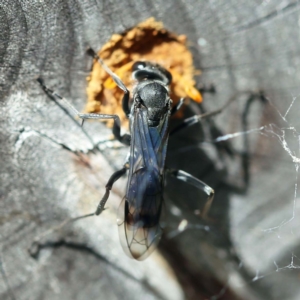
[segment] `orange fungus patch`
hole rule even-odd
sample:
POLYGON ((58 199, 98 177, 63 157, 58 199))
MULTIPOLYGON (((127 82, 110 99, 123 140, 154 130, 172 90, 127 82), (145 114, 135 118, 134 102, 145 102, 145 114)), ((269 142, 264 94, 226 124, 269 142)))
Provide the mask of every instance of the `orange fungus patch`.
MULTIPOLYGON (((186 36, 182 35, 176 35, 167 31, 161 22, 157 22, 154 18, 150 18, 122 34, 114 34, 111 38, 100 50, 98 54, 104 61, 108 67, 120 77, 130 91, 133 83, 131 76, 131 68, 134 62, 141 60, 154 62, 161 65, 171 72, 173 78, 171 86, 171 91, 170 95, 175 105, 181 97, 188 97, 199 103, 202 101, 201 95, 195 87, 195 82, 193 78, 195 74, 195 70, 193 64, 192 55, 186 45, 186 36)), ((121 107, 123 92, 116 85, 111 78, 100 65, 97 61, 94 61, 92 72, 88 78, 88 86, 87 88, 88 100, 85 111, 89 112, 109 114, 116 114, 120 116, 123 126, 128 122, 121 107)))

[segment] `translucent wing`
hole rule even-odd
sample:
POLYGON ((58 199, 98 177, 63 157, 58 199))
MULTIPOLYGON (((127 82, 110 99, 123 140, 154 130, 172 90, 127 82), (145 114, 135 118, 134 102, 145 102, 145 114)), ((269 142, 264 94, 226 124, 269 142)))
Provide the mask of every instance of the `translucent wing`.
POLYGON ((139 260, 143 260, 152 252, 160 238, 162 231, 159 222, 162 207, 163 197, 163 174, 168 138, 168 132, 167 132, 169 117, 169 113, 166 113, 157 127, 149 127, 147 121, 147 110, 142 108, 137 108, 134 113, 131 123, 131 144, 129 164, 130 164, 126 194, 119 209, 119 214, 118 221, 120 238, 124 251, 131 257, 139 260))

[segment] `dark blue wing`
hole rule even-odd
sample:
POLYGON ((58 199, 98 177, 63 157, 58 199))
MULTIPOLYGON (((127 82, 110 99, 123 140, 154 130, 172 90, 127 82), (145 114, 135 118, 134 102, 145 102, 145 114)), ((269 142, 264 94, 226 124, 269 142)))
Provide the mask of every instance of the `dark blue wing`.
POLYGON ((141 260, 146 258, 152 252, 160 238, 162 231, 159 222, 162 207, 163 197, 163 175, 165 158, 167 149, 169 113, 166 113, 157 127, 149 127, 147 120, 147 110, 142 108, 137 108, 131 121, 131 134, 132 132, 129 165, 129 173, 126 194, 120 206, 118 222, 121 242, 125 252, 131 257, 141 260))

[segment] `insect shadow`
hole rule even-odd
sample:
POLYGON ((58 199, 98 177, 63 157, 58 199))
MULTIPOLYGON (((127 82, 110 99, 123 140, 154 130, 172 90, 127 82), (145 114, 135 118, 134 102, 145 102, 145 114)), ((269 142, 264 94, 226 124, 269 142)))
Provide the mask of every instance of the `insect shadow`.
POLYGON ((129 152, 122 168, 113 173, 105 186, 106 190, 94 213, 67 220, 56 228, 60 228, 69 222, 95 215, 100 215, 104 209, 114 183, 128 172, 128 179, 125 194, 118 211, 118 222, 120 241, 125 253, 130 257, 139 260, 145 259, 156 247, 162 234, 162 228, 159 223, 163 204, 163 196, 166 174, 170 175, 204 192, 207 196, 207 200, 201 212, 202 217, 206 218, 214 197, 214 190, 199 179, 182 170, 170 169, 165 166, 165 162, 169 137, 180 131, 197 123, 201 120, 221 113, 229 104, 237 99, 237 95, 228 100, 224 106, 212 112, 208 112, 185 119, 171 131, 169 130, 170 117, 176 113, 182 106, 185 100, 182 98, 174 107, 169 94, 169 87, 172 81, 172 74, 160 65, 145 61, 138 61, 133 64, 132 71, 132 76, 136 84, 131 96, 129 91, 122 81, 102 60, 93 50, 87 50, 102 66, 124 93, 122 101, 122 108, 130 123, 130 133, 122 135, 120 119, 118 115, 88 113, 80 113, 64 98, 47 87, 41 78, 37 79, 46 93, 61 101, 77 116, 82 120, 82 126, 85 119, 114 119, 112 131, 116 139, 122 143, 129 146, 129 152))

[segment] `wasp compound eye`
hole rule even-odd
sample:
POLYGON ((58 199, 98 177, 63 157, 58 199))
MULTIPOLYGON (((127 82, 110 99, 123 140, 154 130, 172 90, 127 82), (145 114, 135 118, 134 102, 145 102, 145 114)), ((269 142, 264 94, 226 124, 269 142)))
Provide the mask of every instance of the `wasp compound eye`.
POLYGON ((168 80, 168 84, 170 84, 171 83, 173 78, 172 77, 171 73, 165 70, 165 76, 166 76, 168 80))
POLYGON ((134 72, 135 71, 144 69, 146 67, 146 63, 141 61, 138 61, 134 63, 132 67, 132 71, 134 72))

